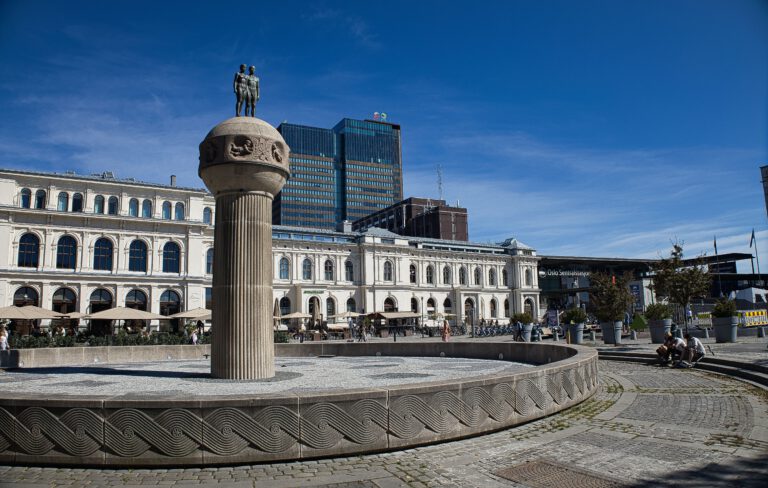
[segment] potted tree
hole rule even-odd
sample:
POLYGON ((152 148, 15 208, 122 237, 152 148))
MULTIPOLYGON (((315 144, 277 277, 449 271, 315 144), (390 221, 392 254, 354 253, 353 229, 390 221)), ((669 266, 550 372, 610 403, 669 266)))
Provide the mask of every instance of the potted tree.
POLYGON ((628 285, 632 278, 631 274, 627 273, 620 276, 611 275, 606 273, 593 273, 590 278, 591 285, 590 300, 594 308, 595 314, 600 322, 604 344, 621 344, 621 334, 623 327, 622 321, 625 313, 633 303, 634 297, 630 291, 628 285))
POLYGON ((570 343, 575 344, 583 344, 583 335, 584 325, 587 319, 587 314, 582 308, 578 307, 566 310, 561 317, 563 323, 567 324, 568 332, 570 339, 570 343))
POLYGON ((652 343, 659 344, 664 343, 666 333, 671 332, 672 318, 672 310, 670 306, 666 304, 656 303, 648 306, 645 312, 645 316, 649 321, 649 327, 652 343))
POLYGON ((702 263, 683 263, 683 250, 682 243, 675 243, 669 257, 661 260, 653 269, 654 273, 652 289, 658 298, 667 299, 670 303, 678 305, 681 309, 687 330, 687 321, 685 317, 685 311, 689 308, 693 298, 702 298, 709 295, 711 278, 707 269, 702 263))
POLYGON ((736 304, 734 300, 722 299, 715 303, 712 313, 713 319, 713 323, 715 331, 716 342, 720 343, 729 342, 736 342, 737 338, 738 314, 736 304))

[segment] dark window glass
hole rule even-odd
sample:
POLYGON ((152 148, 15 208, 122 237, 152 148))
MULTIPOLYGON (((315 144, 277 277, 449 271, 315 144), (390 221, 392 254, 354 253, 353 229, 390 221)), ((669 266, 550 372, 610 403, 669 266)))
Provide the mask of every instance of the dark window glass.
POLYGON ((94 202, 94 213, 99 214, 103 214, 104 212, 104 203, 105 201, 103 196, 99 195, 95 197, 94 202))
POLYGON ((133 217, 138 217, 139 213, 139 203, 137 199, 131 199, 129 202, 129 215, 133 217))
POLYGON ((346 261, 345 264, 345 275, 346 281, 350 281, 348 282, 354 281, 354 270, 353 263, 350 261, 346 261))
POLYGON ((312 279, 312 264, 311 260, 307 259, 306 258, 303 262, 302 269, 302 275, 303 279, 307 280, 312 279))
POLYGON ((162 212, 162 218, 168 220, 172 219, 171 218, 171 210, 172 208, 171 203, 167 201, 163 203, 162 212))
POLYGON ((508 286, 508 272, 505 270, 503 270, 502 273, 502 283, 504 286, 508 286))
POLYGON ((142 290, 133 289, 126 294, 126 299, 125 304, 126 308, 138 309, 139 310, 147 311, 147 296, 142 290))
POLYGON ((428 284, 434 284, 434 271, 433 266, 429 265, 426 270, 426 279, 428 284))
POLYGON ((112 242, 106 238, 101 238, 96 241, 94 248, 94 257, 93 268, 96 270, 112 270, 113 246, 112 242))
POLYGON ((162 271, 168 273, 180 273, 180 247, 175 243, 169 242, 164 245, 163 252, 163 262, 162 271))
POLYGON ((462 285, 466 285, 466 269, 463 267, 461 267, 459 271, 459 283, 462 285))
POLYGON ((393 276, 392 263, 389 261, 385 261, 384 266, 384 278, 383 276, 384 281, 393 281, 393 276))
POLYGON ((142 217, 147 218, 152 218, 152 202, 147 199, 143 201, 142 206, 142 217))
POLYGON ((66 192, 62 192, 58 194, 57 209, 59 211, 67 211, 68 209, 69 197, 67 193, 66 192))
POLYGON ((410 283, 416 283, 416 266, 414 265, 410 265, 409 272, 409 277, 410 283))
POLYGON ((326 301, 326 319, 330 321, 331 317, 336 315, 335 308, 335 303, 333 299, 329 298, 326 301))
POLYGON ((284 280, 289 278, 289 262, 287 258, 284 257, 280 259, 279 266, 279 278, 284 280))
POLYGON ((213 300, 212 289, 211 287, 206 287, 205 290, 205 308, 211 310, 212 310, 212 304, 213 300))
POLYGON ((36 235, 29 233, 22 236, 19 241, 18 260, 18 267, 28 267, 35 268, 38 266, 39 256, 39 240, 36 235))
POLYGON ((393 312, 397 311, 396 308, 394 300, 391 298, 386 298, 384 304, 384 312, 393 312))
POLYGON ((280 314, 281 316, 284 315, 290 314, 291 302, 289 298, 287 297, 282 297, 279 302, 280 314))
POLYGON ((82 212, 83 210, 83 195, 79 193, 75 193, 73 196, 72 201, 72 212, 82 212))
POLYGON ((206 258, 206 273, 212 275, 213 271, 214 249, 212 248, 207 251, 206 258))
POLYGON ((160 301, 160 314, 166 316, 175 314, 181 312, 181 301, 179 295, 175 291, 167 290, 161 294, 160 301))
POLYGON ((176 203, 175 208, 175 219, 178 220, 184 220, 185 216, 184 205, 181 203, 176 203))
POLYGON ((38 209, 45 209, 46 205, 46 192, 43 190, 38 190, 35 195, 35 208, 38 209))
POLYGON ((334 270, 332 261, 328 260, 326 260, 324 266, 324 272, 325 280, 328 281, 332 281, 334 278, 334 270))
POLYGON ((443 284, 450 284, 451 278, 451 272, 449 267, 445 266, 443 269, 443 284))
POLYGON ((14 293, 13 304, 18 307, 22 307, 28 305, 33 305, 38 306, 38 292, 34 288, 28 287, 21 287, 14 293))
POLYGON ((75 269, 76 265, 77 251, 77 242, 72 236, 64 236, 59 239, 57 247, 57 256, 56 267, 60 269, 75 269))
POLYGON ((491 286, 495 286, 496 284, 496 273, 494 269, 490 269, 489 272, 489 283, 491 286))
POLYGON ((349 298, 346 303, 347 311, 350 312, 356 312, 356 303, 354 299, 353 298, 349 298))
POLYGON ((53 311, 63 314, 70 313, 76 311, 76 302, 77 298, 75 293, 70 288, 60 288, 54 292, 52 300, 52 307, 53 311))
POLYGON ((134 240, 129 247, 129 271, 140 272, 147 272, 147 246, 142 240, 134 240))
POLYGON ((212 212, 210 208, 205 206, 203 214, 203 220, 205 224, 211 224, 212 222, 212 212))
POLYGON ((21 190, 21 199, 20 203, 22 208, 30 208, 31 206, 31 190, 26 188, 25 188, 21 190))
POLYGON ((477 285, 481 285, 482 283, 482 273, 479 267, 475 268, 474 275, 474 284, 477 285))
POLYGON ((108 203, 108 214, 113 215, 117 215, 118 213, 118 198, 113 196, 109 198, 108 203))

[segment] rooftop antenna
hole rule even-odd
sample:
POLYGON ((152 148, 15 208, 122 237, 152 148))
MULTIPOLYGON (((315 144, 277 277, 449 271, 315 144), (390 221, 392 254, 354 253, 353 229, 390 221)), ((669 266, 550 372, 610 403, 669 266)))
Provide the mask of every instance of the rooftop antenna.
POLYGON ((442 167, 439 163, 436 168, 437 174, 437 179, 439 198, 441 200, 443 200, 443 174, 442 167))

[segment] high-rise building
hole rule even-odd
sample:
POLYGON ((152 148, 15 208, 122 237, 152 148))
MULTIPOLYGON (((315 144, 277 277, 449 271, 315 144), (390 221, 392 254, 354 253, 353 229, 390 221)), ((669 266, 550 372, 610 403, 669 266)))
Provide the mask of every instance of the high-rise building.
POLYGON ((456 241, 468 241, 467 209, 458 206, 448 206, 444 200, 411 197, 379 211, 352 222, 352 231, 363 231, 371 227, 381 227, 403 236, 422 237, 456 241))
POLYGON ((273 224, 333 229, 344 220, 355 220, 389 206, 402 199, 402 172, 400 126, 384 122, 344 118, 332 129, 326 129, 286 123, 281 124, 278 129, 291 149, 290 167, 291 176, 281 192, 276 196, 273 206, 273 224))

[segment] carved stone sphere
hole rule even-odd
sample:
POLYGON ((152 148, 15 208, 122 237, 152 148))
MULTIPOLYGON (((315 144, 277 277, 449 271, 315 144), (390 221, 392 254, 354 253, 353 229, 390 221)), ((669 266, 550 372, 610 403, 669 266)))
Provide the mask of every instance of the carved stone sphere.
POLYGON ((222 192, 241 191, 262 191, 274 195, 280 191, 289 175, 289 160, 290 150, 279 132, 265 121, 252 117, 234 117, 220 123, 211 130, 200 144, 199 168, 198 173, 214 196, 222 192))

